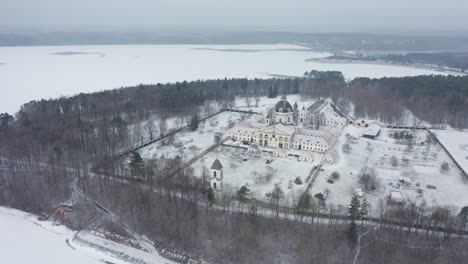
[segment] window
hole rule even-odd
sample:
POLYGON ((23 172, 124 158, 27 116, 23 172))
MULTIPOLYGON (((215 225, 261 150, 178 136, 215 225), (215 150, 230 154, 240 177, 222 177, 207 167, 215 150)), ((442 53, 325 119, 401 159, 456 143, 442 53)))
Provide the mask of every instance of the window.
POLYGON ((216 189, 216 182, 214 182, 213 185, 213 189, 216 189))
POLYGON ((217 172, 215 170, 213 173, 214 177, 218 176, 217 175, 217 172))

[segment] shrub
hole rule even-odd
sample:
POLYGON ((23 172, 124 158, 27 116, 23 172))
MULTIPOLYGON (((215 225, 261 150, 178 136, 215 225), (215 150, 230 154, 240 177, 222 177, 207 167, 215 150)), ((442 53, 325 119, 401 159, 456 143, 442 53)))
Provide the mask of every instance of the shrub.
POLYGON ((301 179, 299 178, 301 177, 297 177, 294 182, 295 184, 300 185, 303 183, 301 179))
POLYGON ((335 171, 331 173, 331 175, 332 179, 336 180, 339 179, 340 175, 338 172, 335 171))

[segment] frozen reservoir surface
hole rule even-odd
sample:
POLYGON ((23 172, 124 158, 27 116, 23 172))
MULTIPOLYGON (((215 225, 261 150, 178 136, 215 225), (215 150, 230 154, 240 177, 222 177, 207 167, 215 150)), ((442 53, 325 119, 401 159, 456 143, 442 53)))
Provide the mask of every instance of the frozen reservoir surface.
POLYGON ((419 69, 399 66, 365 64, 314 62, 305 60, 312 58, 323 58, 329 56, 329 53, 315 51, 295 45, 278 44, 276 45, 109 45, 87 46, 49 46, 27 47, 0 47, 0 112, 14 113, 19 110, 20 105, 33 100, 70 96, 83 92, 91 92, 141 84, 150 84, 202 79, 242 77, 251 78, 270 78, 274 75, 302 76, 305 71, 314 70, 331 70, 340 71, 349 79, 358 77, 408 76, 434 74, 444 74, 434 70, 419 69))

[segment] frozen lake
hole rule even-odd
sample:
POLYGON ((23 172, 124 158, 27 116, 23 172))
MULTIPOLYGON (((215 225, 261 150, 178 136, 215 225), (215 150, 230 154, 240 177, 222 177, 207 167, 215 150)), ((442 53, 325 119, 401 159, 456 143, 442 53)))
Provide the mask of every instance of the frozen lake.
POLYGON ((74 95, 81 92, 90 92, 116 88, 144 83, 162 83, 189 80, 231 77, 269 78, 271 74, 301 76, 307 70, 335 70, 343 72, 346 78, 361 77, 406 76, 441 73, 436 71, 396 66, 363 64, 307 62, 308 58, 321 58, 331 55, 327 53, 314 52, 300 46, 279 44, 281 45, 130 45, 72 46, 12 47, 0 47, 0 112, 16 112, 23 103, 44 98, 74 95))

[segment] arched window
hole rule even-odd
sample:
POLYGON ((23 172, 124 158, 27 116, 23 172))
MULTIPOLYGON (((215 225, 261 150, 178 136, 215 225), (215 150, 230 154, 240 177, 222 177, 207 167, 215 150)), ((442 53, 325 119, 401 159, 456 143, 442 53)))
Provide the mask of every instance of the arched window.
POLYGON ((217 172, 215 170, 213 173, 214 177, 218 176, 217 175, 217 172))
POLYGON ((213 185, 213 189, 216 189, 216 182, 214 182, 213 185))

